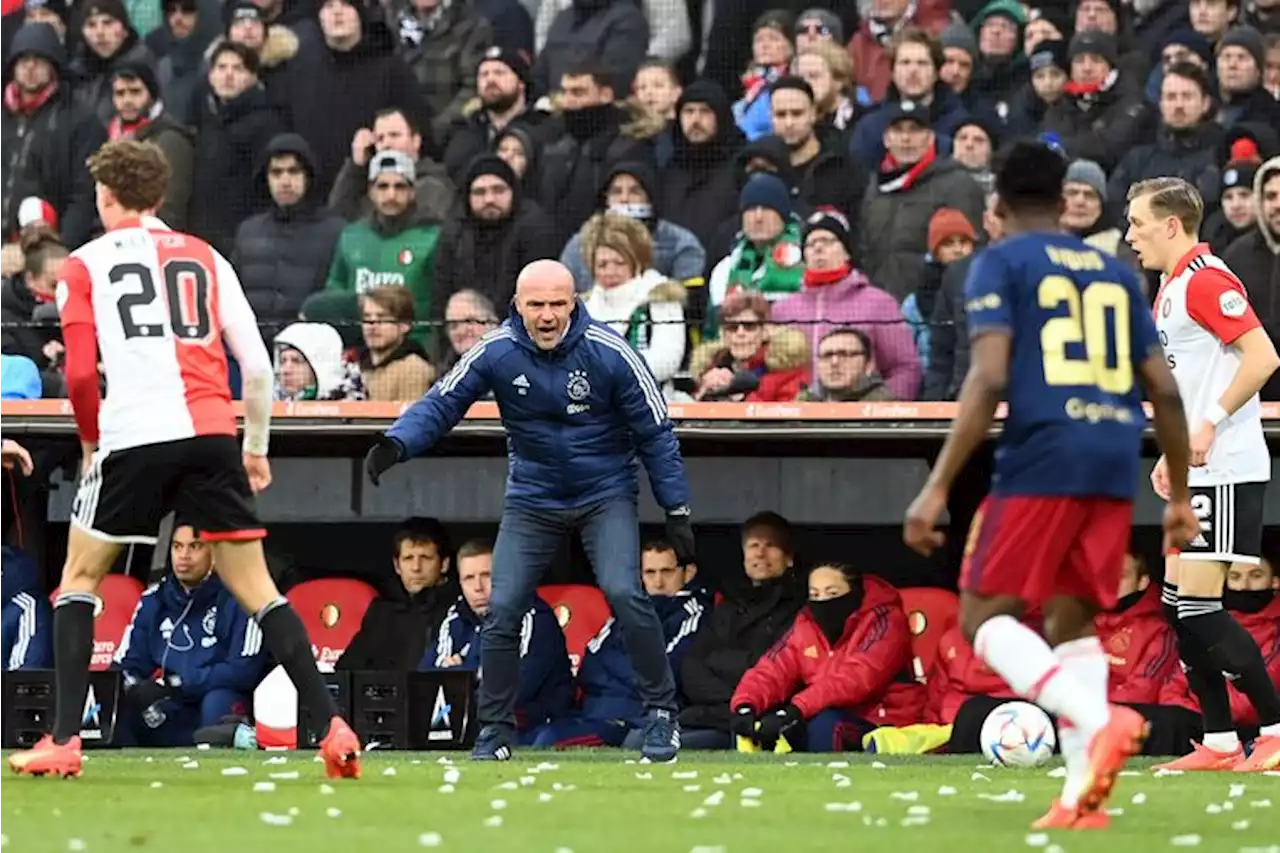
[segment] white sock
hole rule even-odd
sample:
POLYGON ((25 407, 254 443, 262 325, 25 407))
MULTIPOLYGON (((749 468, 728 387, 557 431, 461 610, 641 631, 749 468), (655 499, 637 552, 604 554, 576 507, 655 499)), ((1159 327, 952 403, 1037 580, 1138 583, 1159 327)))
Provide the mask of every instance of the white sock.
POLYGON ((1051 714, 1068 721, 1090 736, 1106 724, 1109 714, 1105 701, 1099 706, 1071 673, 1065 671, 1044 639, 1012 616, 999 615, 989 619, 980 626, 975 637, 975 653, 1020 696, 1040 705, 1051 714))
MULTIPOLYGON (((1052 650, 1063 670, 1076 678, 1082 690, 1094 703, 1101 702, 1105 710, 1109 683, 1109 664, 1101 644, 1095 635, 1060 644, 1052 650)), ((1088 767, 1087 750, 1091 733, 1087 734, 1068 722, 1059 722, 1059 741, 1067 772, 1060 798, 1064 806, 1071 807, 1075 805, 1083 788, 1088 767)))
POLYGON ((1202 741, 1202 745, 1218 752, 1227 753, 1232 753, 1240 749, 1241 745, 1237 734, 1234 730, 1229 732, 1205 733, 1202 741))
POLYGON ((1271 737, 1280 736, 1280 723, 1277 723, 1269 725, 1261 726, 1259 732, 1260 736, 1269 736, 1271 737))

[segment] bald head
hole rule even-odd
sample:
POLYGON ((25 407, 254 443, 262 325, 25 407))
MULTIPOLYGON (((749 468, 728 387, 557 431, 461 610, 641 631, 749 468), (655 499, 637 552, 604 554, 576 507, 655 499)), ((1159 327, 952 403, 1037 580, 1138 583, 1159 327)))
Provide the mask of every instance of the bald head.
POLYGON ((573 277, 567 267, 555 260, 537 260, 527 265, 518 276, 516 287, 516 306, 531 339, 540 349, 549 350, 559 345, 569 324, 576 299, 573 277))

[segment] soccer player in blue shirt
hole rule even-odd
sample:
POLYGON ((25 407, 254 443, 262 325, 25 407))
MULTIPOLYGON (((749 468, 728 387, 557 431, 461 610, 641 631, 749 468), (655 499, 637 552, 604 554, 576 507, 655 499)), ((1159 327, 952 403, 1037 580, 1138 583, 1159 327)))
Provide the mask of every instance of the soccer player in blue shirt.
POLYGON ((1107 704, 1108 662, 1092 626, 1094 613, 1113 607, 1129 536, 1145 418, 1138 378, 1152 401, 1157 439, 1178 477, 1164 516, 1166 546, 1181 545, 1199 532, 1182 466, 1190 455, 1185 413, 1135 274, 1114 258, 1059 230, 1066 159, 1042 143, 1020 142, 1005 157, 996 177, 997 211, 1007 238, 975 258, 966 282, 966 307, 972 344, 971 366, 960 396, 958 416, 925 487, 907 512, 903 538, 925 554, 942 544, 942 534, 934 529, 953 480, 977 446, 986 439, 1002 396, 1008 404, 991 491, 970 528, 961 573, 961 625, 977 654, 1019 694, 1057 716, 1067 772, 1063 792, 1035 828, 1100 828, 1108 823, 1103 805, 1125 760, 1141 748, 1148 726, 1135 710, 1107 704), (1017 620, 1028 607, 1043 607, 1046 639, 1017 620))

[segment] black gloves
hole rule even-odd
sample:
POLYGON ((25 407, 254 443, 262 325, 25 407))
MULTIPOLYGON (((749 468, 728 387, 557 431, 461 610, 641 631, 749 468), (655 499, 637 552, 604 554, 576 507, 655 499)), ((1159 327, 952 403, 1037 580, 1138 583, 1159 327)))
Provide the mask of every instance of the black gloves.
POLYGON ((730 731, 736 737, 743 737, 754 741, 757 733, 756 726, 758 718, 754 711, 748 706, 742 706, 735 711, 730 720, 730 731))
POLYGON ((691 522, 690 511, 686 505, 667 511, 665 527, 666 538, 674 548, 678 563, 683 567, 696 562, 696 545, 691 522))
POLYGON ((139 679, 131 685, 126 685, 126 693, 129 699, 139 708, 144 710, 156 704, 172 697, 176 691, 166 686, 149 679, 139 679))
POLYGON ((782 707, 765 715, 761 720, 758 736, 758 743, 764 750, 773 751, 780 737, 785 736, 789 742, 794 746, 803 724, 803 716, 797 707, 789 703, 782 707))
POLYGON ((394 465, 404 461, 404 447, 399 441, 393 438, 384 435, 379 437, 377 443, 367 451, 365 459, 365 470, 369 479, 375 487, 379 485, 381 475, 394 465))

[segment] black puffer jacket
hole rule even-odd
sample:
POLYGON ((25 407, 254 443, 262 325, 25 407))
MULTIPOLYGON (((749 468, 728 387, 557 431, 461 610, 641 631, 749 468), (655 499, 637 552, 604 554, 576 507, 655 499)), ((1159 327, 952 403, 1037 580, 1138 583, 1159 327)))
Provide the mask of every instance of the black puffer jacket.
POLYGON ((127 27, 126 38, 116 53, 111 57, 104 59, 92 51, 87 44, 81 44, 79 51, 72 61, 71 68, 74 80, 75 100, 79 106, 94 113, 105 126, 114 113, 112 97, 112 76, 117 68, 128 65, 146 65, 155 70, 155 60, 145 43, 140 40, 132 27, 127 27))
MULTIPOLYGON (((1222 257, 1244 284, 1255 312, 1274 342, 1280 347, 1280 233, 1274 230, 1260 217, 1256 227, 1252 232, 1234 242, 1222 257)), ((1259 168, 1254 184, 1256 198, 1262 199, 1264 186, 1280 172, 1280 157, 1272 157, 1259 168)), ((1268 401, 1280 401, 1280 371, 1271 377, 1261 392, 1261 399, 1268 401)))
POLYGON ((1096 162, 1108 171, 1112 170, 1128 150, 1149 138, 1154 119, 1152 109, 1146 101, 1141 85, 1128 75, 1120 73, 1109 89, 1085 96, 1066 95, 1048 110, 1042 127, 1044 131, 1058 134, 1067 153, 1074 159, 1088 159, 1096 162))
POLYGON ((669 220, 690 230, 704 247, 711 242, 721 222, 734 215, 738 206, 739 187, 734 160, 746 141, 733 118, 729 100, 719 85, 710 80, 699 80, 686 87, 677 103, 677 114, 688 103, 706 104, 716 115, 716 137, 708 143, 693 144, 688 141, 678 120, 672 127, 673 152, 667 167, 661 171, 659 194, 662 206, 669 220))
POLYGON ((930 322, 930 348, 927 371, 924 378, 921 399, 931 401, 951 401, 957 399, 959 391, 969 367, 970 351, 964 296, 964 285, 971 262, 971 257, 959 260, 949 265, 943 274, 940 288, 936 295, 930 322))
POLYGON ((459 588, 452 575, 448 575, 440 586, 425 588, 411 597, 396 577, 388 582, 385 594, 373 600, 366 612, 359 631, 348 646, 336 665, 336 669, 349 671, 362 670, 414 671, 423 656, 430 637, 436 633, 450 606, 460 596, 459 588))
POLYGON ((314 184, 314 157, 307 143, 297 134, 281 134, 270 141, 262 155, 256 174, 259 190, 266 195, 266 170, 272 156, 294 153, 303 163, 308 173, 308 190, 301 203, 286 209, 272 203, 270 210, 252 216, 241 223, 235 238, 233 259, 247 297, 260 321, 289 322, 297 318, 302 303, 310 295, 322 289, 338 237, 346 224, 343 219, 320 206, 314 184))
POLYGON ((1128 187, 1140 181, 1161 176, 1180 177, 1194 185, 1200 180, 1200 176, 1214 163, 1223 132, 1221 128, 1211 122, 1204 122, 1192 129, 1179 131, 1162 125, 1157 133, 1155 143, 1137 146, 1126 152, 1111 175, 1107 198, 1112 220, 1117 221, 1122 218, 1128 187))
POLYGON ((613 90, 620 98, 630 91, 633 78, 646 54, 650 37, 649 25, 638 0, 574 0, 572 6, 556 15, 550 28, 534 69, 534 85, 538 96, 558 89, 564 70, 583 60, 595 57, 614 73, 613 90))

